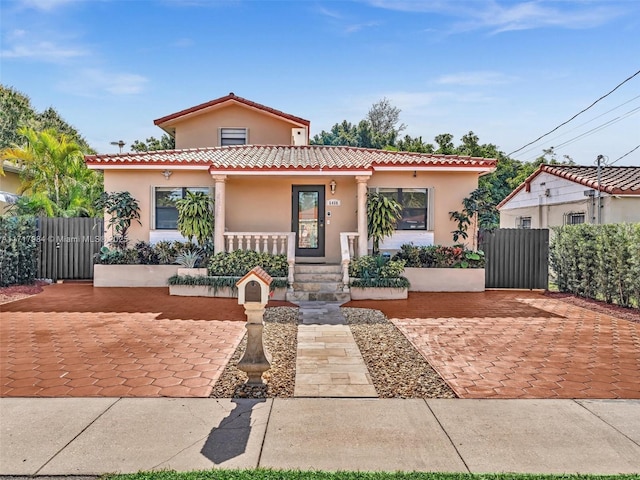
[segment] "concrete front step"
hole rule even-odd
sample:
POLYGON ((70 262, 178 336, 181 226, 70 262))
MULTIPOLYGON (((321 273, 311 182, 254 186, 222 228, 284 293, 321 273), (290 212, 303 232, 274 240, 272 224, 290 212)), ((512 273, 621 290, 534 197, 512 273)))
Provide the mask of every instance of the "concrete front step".
POLYGON ((295 291, 293 292, 287 292, 286 296, 286 300, 294 303, 299 302, 315 301, 336 302, 344 303, 350 300, 350 294, 343 292, 317 292, 295 291))
POLYGON ((295 273, 295 282, 304 282, 337 283, 341 283, 342 279, 342 273, 314 273, 295 273))
POLYGON ((324 273, 331 274, 340 274, 342 270, 341 265, 337 264, 295 264, 294 268, 295 274, 309 274, 307 273, 316 274, 324 273))
POLYGON ((348 301, 350 298, 349 294, 342 292, 342 272, 341 265, 337 264, 332 265, 322 264, 295 264, 295 280, 293 285, 294 293, 287 293, 287 300, 294 302, 315 301, 342 302, 348 301))
POLYGON ((342 291, 342 283, 332 282, 299 282, 297 281, 293 283, 293 287, 295 291, 318 292, 333 292, 342 291))

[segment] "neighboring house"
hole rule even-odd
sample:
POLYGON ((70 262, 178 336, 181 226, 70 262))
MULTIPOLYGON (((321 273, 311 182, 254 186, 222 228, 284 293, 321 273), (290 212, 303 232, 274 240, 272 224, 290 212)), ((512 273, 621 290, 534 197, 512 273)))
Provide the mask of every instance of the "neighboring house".
POLYGON ((462 156, 422 154, 337 146, 309 146, 309 121, 231 94, 159 119, 153 122, 176 139, 176 150, 86 156, 88 168, 104 170, 105 191, 129 191, 140 203, 142 225, 132 224, 130 235, 132 240, 156 241, 178 238, 176 200, 183 197, 188 190, 209 192, 215 198, 215 224, 214 243, 216 252, 240 248, 255 248, 264 251, 281 251, 282 242, 286 243, 291 254, 295 251, 296 261, 339 263, 349 249, 354 253, 367 254, 366 197, 368 191, 375 190, 397 198, 403 205, 402 219, 395 234, 381 248, 397 249, 403 243, 412 241, 418 244, 451 244, 455 223, 450 220, 449 212, 462 209, 462 200, 478 187, 478 177, 495 170, 496 160, 462 156))
POLYGON ((5 214, 10 206, 16 202, 19 197, 17 193, 21 184, 19 175, 20 173, 20 168, 6 161, 3 164, 4 175, 0 174, 0 214, 5 214))
POLYGON ((630 222, 640 222, 640 167, 632 166, 628 167, 622 166, 601 167, 598 180, 598 166, 576 166, 542 165, 498 205, 501 228, 546 228, 563 225, 587 223, 596 224, 630 222))

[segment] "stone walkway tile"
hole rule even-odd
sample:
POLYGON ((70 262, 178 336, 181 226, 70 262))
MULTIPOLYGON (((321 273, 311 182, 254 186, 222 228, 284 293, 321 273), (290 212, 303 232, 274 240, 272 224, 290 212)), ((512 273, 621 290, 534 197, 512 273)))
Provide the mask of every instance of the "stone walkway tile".
MULTIPOLYGON (((326 307, 333 317, 330 325, 316 324, 302 324, 298 326, 298 336, 295 385, 294 392, 294 397, 378 397, 366 366, 349 328, 346 324, 338 305, 331 305, 326 307)), ((308 305, 300 305, 300 318, 308 318, 308 305)), ((321 321, 320 317, 313 321, 321 321)))

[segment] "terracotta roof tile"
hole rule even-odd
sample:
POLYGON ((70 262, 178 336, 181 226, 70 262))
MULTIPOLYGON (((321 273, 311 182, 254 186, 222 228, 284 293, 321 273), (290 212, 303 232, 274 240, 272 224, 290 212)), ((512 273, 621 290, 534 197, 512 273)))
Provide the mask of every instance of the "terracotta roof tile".
POLYGON ((431 167, 472 168, 490 171, 496 167, 496 160, 478 157, 413 153, 340 146, 244 145, 240 146, 212 147, 206 148, 98 155, 90 155, 85 157, 87 164, 100 168, 153 165, 162 166, 210 166, 212 170, 276 170, 289 169, 300 170, 321 168, 326 169, 369 170, 378 168, 403 167, 431 167))
MULTIPOLYGON (((544 172, 555 176, 569 180, 593 189, 598 189, 598 175, 596 166, 579 166, 547 165, 543 164, 504 199, 497 206, 498 209, 502 207, 538 175, 544 172)), ((624 195, 640 195, 640 167, 636 166, 605 166, 601 168, 600 179, 600 191, 611 194, 624 195)))

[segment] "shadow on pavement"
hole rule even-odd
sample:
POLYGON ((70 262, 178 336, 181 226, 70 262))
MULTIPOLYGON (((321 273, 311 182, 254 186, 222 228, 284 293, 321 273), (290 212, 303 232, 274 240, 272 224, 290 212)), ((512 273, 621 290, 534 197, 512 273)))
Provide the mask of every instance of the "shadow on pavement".
POLYGON ((236 405, 233 410, 221 421, 219 425, 212 430, 201 451, 202 455, 217 465, 236 457, 245 453, 248 441, 251 431, 251 416, 253 408, 260 403, 264 403, 265 399, 231 399, 236 405))

